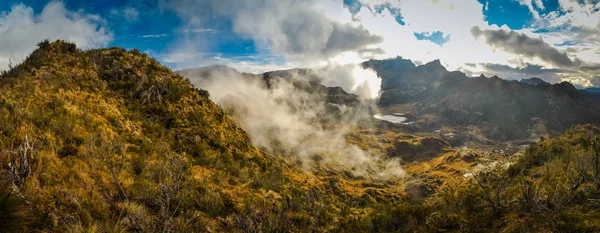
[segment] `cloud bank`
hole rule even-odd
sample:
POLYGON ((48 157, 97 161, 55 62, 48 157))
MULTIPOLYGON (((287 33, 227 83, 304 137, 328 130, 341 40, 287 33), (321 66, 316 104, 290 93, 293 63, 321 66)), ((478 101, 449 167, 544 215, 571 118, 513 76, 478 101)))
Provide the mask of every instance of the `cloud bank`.
POLYGON ((9 12, 2 12, 0 15, 0 70, 8 69, 9 63, 16 64, 20 62, 30 53, 35 49, 37 43, 45 39, 54 40, 60 39, 70 41, 76 43, 79 48, 91 48, 105 46, 112 40, 112 34, 109 29, 105 27, 105 23, 103 19, 97 15, 89 14, 79 11, 71 11, 67 10, 62 2, 56 1, 52 1, 45 6, 41 13, 35 15, 33 9, 22 4, 13 6, 9 12))
POLYGON ((472 27, 471 32, 475 38, 484 37, 486 43, 497 48, 504 50, 511 53, 525 56, 529 58, 537 58, 558 67, 572 67, 578 65, 580 61, 571 59, 567 53, 560 51, 551 45, 545 42, 540 38, 532 38, 525 34, 510 30, 510 31, 502 29, 494 30, 488 29, 482 30, 478 27, 472 27))
POLYGON ((198 15, 212 15, 230 20, 233 32, 241 36, 251 39, 267 52, 284 55, 291 60, 305 62, 315 59, 325 60, 345 52, 366 49, 383 41, 382 37, 373 34, 363 27, 334 21, 327 17, 322 10, 316 7, 318 1, 312 0, 253 0, 247 1, 225 0, 218 1, 206 0, 169 0, 164 2, 163 7, 174 11, 191 26, 201 25, 207 19, 198 15))

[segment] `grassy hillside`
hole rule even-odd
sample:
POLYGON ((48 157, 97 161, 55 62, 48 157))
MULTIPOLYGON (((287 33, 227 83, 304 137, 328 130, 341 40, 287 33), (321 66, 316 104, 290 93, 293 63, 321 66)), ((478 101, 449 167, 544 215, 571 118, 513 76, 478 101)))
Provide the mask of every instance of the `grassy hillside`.
POLYGON ((207 92, 193 87, 189 82, 143 53, 115 48, 81 51, 73 44, 60 41, 50 43, 45 41, 21 64, 3 73, 0 79, 0 153, 1 174, 0 206, 8 206, 0 211, 0 228, 10 231, 47 232, 119 232, 286 231, 325 231, 344 228, 345 223, 361 219, 373 212, 372 204, 379 202, 395 202, 405 198, 403 188, 396 183, 354 179, 322 169, 314 173, 305 172, 287 164, 280 156, 262 153, 252 146, 245 132, 236 126, 235 122, 210 100, 207 92))

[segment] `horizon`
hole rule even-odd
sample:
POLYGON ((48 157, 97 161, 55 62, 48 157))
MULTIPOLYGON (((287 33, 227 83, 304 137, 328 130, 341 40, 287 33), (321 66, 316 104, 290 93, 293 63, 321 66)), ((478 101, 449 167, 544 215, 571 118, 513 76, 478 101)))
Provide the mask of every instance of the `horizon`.
POLYGON ((0 2, 0 34, 4 35, 0 41, 6 45, 0 49, 0 69, 6 69, 9 63, 18 63, 43 39, 72 41, 82 48, 121 47, 127 49, 135 48, 150 55, 173 70, 202 67, 221 64, 243 72, 255 73, 294 68, 319 68, 330 65, 354 64, 371 59, 386 59, 398 56, 410 60, 417 65, 439 59, 447 69, 460 71, 470 76, 497 76, 510 81, 536 77, 553 84, 568 81, 579 88, 600 87, 600 58, 599 53, 600 1, 548 0, 525 0, 503 1, 492 0, 464 1, 448 0, 426 1, 364 0, 277 1, 247 2, 236 4, 232 1, 142 0, 114 1, 48 1, 24 0, 0 2), (260 16, 252 20, 246 20, 249 15, 260 16), (285 12, 295 7, 299 12, 285 12), (230 9, 227 5, 240 5, 230 9), (427 17, 433 13, 437 17, 427 17))

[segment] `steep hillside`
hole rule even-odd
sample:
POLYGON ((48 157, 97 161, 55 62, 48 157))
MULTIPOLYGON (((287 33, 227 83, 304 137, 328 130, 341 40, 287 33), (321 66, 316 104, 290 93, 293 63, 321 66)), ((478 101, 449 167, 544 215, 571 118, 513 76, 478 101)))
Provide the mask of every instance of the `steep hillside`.
POLYGON ((1 177, 0 206, 7 206, 0 211, 0 228, 6 231, 59 232, 116 232, 291 231, 340 229, 348 222, 372 212, 375 202, 392 202, 403 198, 401 186, 394 182, 379 186, 368 180, 352 180, 335 173, 311 174, 289 165, 279 156, 262 153, 252 146, 246 133, 226 114, 210 100, 207 92, 193 87, 190 82, 144 54, 115 48, 81 51, 73 44, 60 41, 50 43, 45 41, 21 64, 2 74, 0 81, 0 150, 1 177))
POLYGON ((495 140, 506 141, 520 139, 536 138, 546 135, 558 135, 573 125, 587 123, 600 123, 600 96, 578 90, 568 82, 551 85, 545 84, 536 79, 531 79, 520 82, 512 82, 501 79, 495 76, 490 78, 483 76, 471 78, 460 72, 448 72, 438 60, 412 68, 410 60, 396 59, 386 60, 370 60, 362 65, 376 70, 382 79, 382 92, 379 104, 384 107, 394 109, 401 105, 409 106, 410 112, 423 120, 416 122, 426 130, 434 130, 444 126, 474 126, 479 128, 485 137, 495 140))

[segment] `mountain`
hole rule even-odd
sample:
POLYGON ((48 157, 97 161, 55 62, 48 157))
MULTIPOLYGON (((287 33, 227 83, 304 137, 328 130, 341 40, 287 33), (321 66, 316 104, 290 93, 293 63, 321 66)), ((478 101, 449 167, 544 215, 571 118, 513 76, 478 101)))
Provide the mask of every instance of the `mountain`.
POLYGON ((415 123, 425 130, 434 130, 442 126, 459 127, 475 126, 482 132, 483 136, 493 140, 506 141, 536 138, 546 134, 557 135, 575 124, 591 123, 600 124, 600 97, 577 89, 571 84, 567 82, 551 85, 544 84, 537 79, 531 79, 520 82, 510 82, 494 76, 490 78, 483 76, 470 78, 458 71, 448 72, 438 60, 414 67, 407 64, 411 61, 397 58, 388 60, 372 60, 365 62, 363 66, 375 70, 382 79, 382 87, 379 105, 384 108, 398 108, 398 106, 407 106, 421 120, 415 123))

